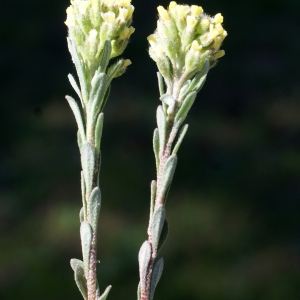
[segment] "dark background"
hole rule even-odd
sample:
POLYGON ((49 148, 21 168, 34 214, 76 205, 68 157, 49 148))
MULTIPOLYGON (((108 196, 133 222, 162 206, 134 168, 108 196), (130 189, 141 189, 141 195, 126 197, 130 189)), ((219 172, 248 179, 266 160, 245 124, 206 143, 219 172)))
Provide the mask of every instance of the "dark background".
MULTIPOLYGON (((223 46, 227 54, 209 74, 208 79, 188 117, 190 127, 179 153, 179 163, 167 204, 167 216, 170 226, 170 235, 161 253, 165 259, 165 269, 154 300, 263 300, 300 299, 300 113, 299 62, 300 2, 291 0, 205 1, 187 3, 200 5, 211 15, 221 12, 224 17, 224 28, 229 32, 223 46)), ((75 73, 66 44, 67 31, 64 22, 69 1, 22 1, 2 1, 0 11, 0 93, 1 166, 0 171, 0 300, 27 299, 81 299, 69 263, 70 258, 81 258, 78 212, 81 206, 79 153, 76 143, 76 123, 64 96, 68 94, 75 96, 67 80, 67 73, 75 73)), ((99 227, 99 280, 102 291, 109 283, 114 286, 108 299, 135 299, 138 280, 137 254, 146 234, 149 206, 149 185, 155 174, 152 146, 152 133, 155 127, 155 110, 159 103, 155 64, 147 54, 147 37, 156 27, 156 5, 168 6, 168 1, 135 1, 134 26, 136 30, 123 56, 132 60, 133 64, 123 76, 113 82, 112 93, 105 109, 105 123, 102 148, 101 187, 103 198, 99 227)))

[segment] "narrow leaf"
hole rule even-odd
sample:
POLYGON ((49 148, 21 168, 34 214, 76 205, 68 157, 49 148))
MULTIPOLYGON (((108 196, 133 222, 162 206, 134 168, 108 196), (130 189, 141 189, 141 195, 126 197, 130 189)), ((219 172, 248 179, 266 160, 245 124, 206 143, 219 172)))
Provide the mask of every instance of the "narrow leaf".
POLYGON ((95 130, 95 147, 98 154, 100 152, 100 148, 102 133, 103 126, 104 114, 102 113, 100 113, 97 119, 95 130))
POLYGON ((178 99, 179 97, 179 101, 181 101, 182 98, 183 100, 186 96, 186 93, 190 86, 191 82, 191 80, 187 80, 180 90, 180 93, 178 99))
POLYGON ((80 220, 80 224, 81 223, 85 220, 85 214, 83 206, 80 210, 79 216, 80 220))
POLYGON ((155 257, 157 253, 160 237, 164 223, 165 219, 166 212, 165 214, 165 208, 162 206, 160 206, 154 211, 151 224, 152 239, 153 253, 153 257, 155 257))
POLYGON ((162 76, 160 72, 157 72, 158 82, 160 95, 161 97, 164 93, 165 95, 164 86, 164 81, 162 76))
POLYGON ((153 139, 153 148, 155 156, 156 166, 157 174, 159 170, 159 146, 160 148, 159 143, 159 132, 157 128, 154 130, 153 139))
POLYGON ((102 52, 99 67, 99 71, 105 73, 107 67, 109 62, 112 49, 111 45, 111 41, 109 39, 105 41, 102 52))
POLYGON ((157 253, 159 252, 166 240, 168 235, 169 230, 167 218, 166 220, 165 218, 164 222, 163 227, 161 232, 159 241, 157 249, 157 253))
POLYGON ((146 286, 146 279, 149 263, 150 262, 152 253, 151 252, 151 247, 148 241, 145 241, 141 247, 139 253, 138 257, 139 265, 139 272, 140 276, 141 290, 144 290, 146 286))
POLYGON ((79 260, 72 259, 71 261, 71 265, 74 271, 74 277, 76 284, 84 299, 87 300, 87 288, 86 279, 84 275, 84 269, 81 263, 83 262, 79 260))
POLYGON ((95 187, 92 192, 90 196, 89 203, 88 201, 89 213, 90 223, 92 227, 94 234, 96 234, 97 230, 98 220, 100 211, 101 203, 101 193, 99 187, 95 187))
POLYGON ((164 261, 162 257, 156 261, 154 265, 151 279, 150 292, 150 300, 152 300, 153 299, 155 290, 158 283, 161 277, 163 270, 164 265, 164 261))
POLYGON ((93 151, 89 143, 85 142, 82 146, 81 151, 81 164, 82 166, 85 183, 85 188, 87 193, 90 194, 92 186, 94 169, 95 165, 95 160, 93 151))
POLYGON ((81 190, 83 206, 84 218, 85 219, 87 219, 87 206, 86 201, 85 197, 86 199, 86 194, 85 181, 83 171, 81 171, 81 190))
POLYGON ((92 235, 92 229, 88 222, 87 221, 83 221, 81 224, 80 229, 81 242, 82 246, 83 259, 85 274, 88 274, 89 266, 90 251, 91 247, 92 235))
POLYGON ((99 110, 99 111, 103 111, 104 108, 106 104, 108 98, 110 94, 111 87, 110 84, 107 88, 106 93, 102 102, 101 101, 101 106, 99 110))
POLYGON ((173 179, 173 178, 177 163, 177 158, 176 154, 172 154, 168 159, 165 164, 162 176, 162 183, 160 187, 161 191, 162 194, 165 195, 168 188, 170 186, 173 179))
POLYGON ((186 133, 188 129, 188 124, 185 124, 183 128, 181 130, 179 134, 179 136, 177 142, 174 147, 172 154, 176 154, 178 151, 181 144, 186 133))
POLYGON ((150 215, 151 217, 154 211, 155 202, 156 196, 157 185, 155 180, 154 179, 151 183, 151 196, 150 211, 150 215))
POLYGON ((157 111, 157 123, 159 135, 159 152, 160 156, 163 154, 166 140, 166 121, 165 114, 164 114, 162 106, 158 106, 157 111))
POLYGON ((82 141, 85 141, 86 137, 85 136, 85 132, 84 125, 82 117, 81 112, 77 103, 72 97, 68 96, 66 96, 66 98, 72 110, 75 117, 75 119, 77 123, 81 138, 82 141))
POLYGON ((202 87, 206 79, 206 76, 210 68, 210 64, 208 60, 207 59, 204 65, 204 66, 200 72, 196 74, 196 75, 191 82, 188 88, 184 93, 180 94, 181 99, 183 99, 191 92, 195 91, 198 93, 202 87))
POLYGON ((73 271, 75 271, 76 267, 79 266, 83 269, 81 270, 84 270, 83 262, 81 260, 77 259, 71 259, 70 262, 71 268, 72 266, 73 271))
POLYGON ((73 75, 69 74, 68 73, 68 78, 71 85, 77 94, 81 101, 82 107, 84 107, 84 103, 83 102, 81 93, 80 89, 77 84, 76 80, 74 79, 73 75))
POLYGON ((137 300, 141 300, 141 288, 140 283, 139 281, 137 292, 137 300))
POLYGON ((107 297, 110 290, 111 290, 112 286, 108 286, 105 290, 104 292, 99 299, 100 300, 106 300, 107 297))
POLYGON ((80 150, 81 150, 82 144, 83 143, 80 131, 78 129, 77 134, 77 141, 79 149, 80 150))
POLYGON ((105 73, 101 73, 96 75, 95 76, 95 80, 93 84, 92 82, 92 89, 90 99, 91 99, 88 108, 89 106, 89 112, 92 117, 93 115, 93 120, 95 120, 95 122, 98 115, 101 111, 100 110, 102 106, 102 104, 104 100, 107 89, 107 80, 106 75, 105 73))
POLYGON ((83 98, 83 102, 86 102, 88 98, 87 86, 85 78, 85 75, 84 66, 79 57, 77 51, 75 43, 75 42, 71 40, 73 39, 67 38, 69 52, 70 52, 72 59, 76 69, 80 84, 82 97, 83 98))
POLYGON ((119 71, 122 66, 123 66, 124 60, 122 59, 120 60, 110 67, 109 68, 107 72, 108 78, 108 83, 112 83, 111 82, 116 75, 119 71))
POLYGON ((175 122, 179 122, 181 124, 185 119, 187 115, 195 100, 197 93, 195 92, 191 92, 191 93, 187 95, 180 108, 175 117, 175 122))

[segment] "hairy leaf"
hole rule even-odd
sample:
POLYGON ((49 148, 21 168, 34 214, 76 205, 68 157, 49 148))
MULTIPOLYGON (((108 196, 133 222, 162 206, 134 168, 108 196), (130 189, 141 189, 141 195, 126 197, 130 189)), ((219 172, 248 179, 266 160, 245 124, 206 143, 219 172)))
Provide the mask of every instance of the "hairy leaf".
POLYGON ((152 300, 154 296, 154 293, 157 285, 161 277, 163 270, 164 265, 164 261, 162 257, 161 258, 157 260, 154 264, 154 265, 152 273, 150 289, 150 300, 152 300))
POLYGON ((161 233, 163 228, 166 213, 165 212, 165 208, 162 206, 160 206, 154 211, 151 224, 152 239, 153 253, 154 258, 156 256, 161 233))

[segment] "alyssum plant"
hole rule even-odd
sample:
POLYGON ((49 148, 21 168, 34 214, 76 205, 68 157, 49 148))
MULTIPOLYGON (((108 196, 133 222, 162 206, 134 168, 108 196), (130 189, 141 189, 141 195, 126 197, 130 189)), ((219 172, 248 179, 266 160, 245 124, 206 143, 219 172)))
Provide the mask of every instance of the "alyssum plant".
MULTIPOLYGON (((166 11, 162 6, 158 7, 159 17, 156 32, 148 37, 150 45, 149 54, 158 66, 158 78, 161 104, 156 111, 157 127, 154 132, 153 141, 157 174, 156 179, 151 182, 151 199, 148 238, 143 244, 138 254, 140 281, 138 288, 138 300, 153 300, 154 292, 163 270, 163 258, 157 259, 158 252, 165 241, 168 234, 165 206, 167 196, 177 164, 177 153, 189 125, 182 125, 198 93, 204 84, 208 71, 225 52, 219 48, 227 34, 222 26, 223 18, 220 13, 212 17, 205 14, 200 6, 177 5, 173 0, 166 11), (173 147, 177 135, 177 141, 173 147)), ((72 75, 67 76, 80 101, 75 101, 70 95, 66 97, 73 112, 78 126, 77 139, 81 157, 81 185, 83 206, 80 212, 80 232, 83 260, 72 259, 71 264, 77 286, 85 300, 105 300, 112 286, 108 286, 102 295, 96 278, 97 252, 97 227, 101 203, 101 195, 99 185, 100 157, 100 146, 103 124, 103 110, 109 94, 112 80, 124 73, 131 61, 122 59, 110 65, 110 59, 122 54, 134 29, 131 25, 134 8, 131 4, 131 0, 71 0, 71 5, 67 9, 68 45, 78 76, 79 86, 72 75)))

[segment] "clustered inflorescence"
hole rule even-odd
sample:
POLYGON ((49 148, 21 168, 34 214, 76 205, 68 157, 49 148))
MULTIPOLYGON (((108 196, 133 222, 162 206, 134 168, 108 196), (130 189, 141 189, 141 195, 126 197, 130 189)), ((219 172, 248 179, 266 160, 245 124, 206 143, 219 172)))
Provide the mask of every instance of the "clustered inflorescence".
POLYGON ((102 51, 106 40, 111 40, 112 51, 110 57, 112 58, 118 56, 123 52, 127 45, 130 37, 134 30, 134 29, 131 25, 134 6, 130 4, 132 0, 71 0, 71 4, 67 9, 67 19, 65 23, 69 30, 69 37, 76 42, 78 52, 85 64, 92 70, 94 65, 99 63, 101 52, 102 51))
POLYGON ((191 78, 202 69, 206 61, 209 61, 210 67, 214 65, 217 59, 223 56, 225 52, 219 48, 228 33, 222 28, 223 16, 219 13, 212 17, 204 13, 202 7, 195 5, 190 6, 186 5, 179 5, 173 0, 166 11, 162 6, 158 6, 159 18, 157 22, 157 28, 154 34, 150 35, 148 38, 150 45, 149 53, 151 57, 157 64, 159 70, 167 84, 183 76, 186 80, 191 78))

